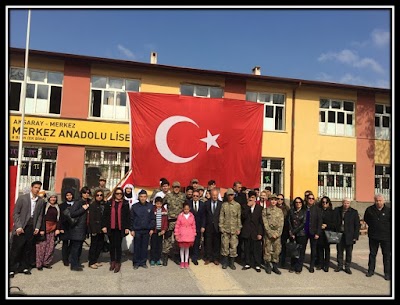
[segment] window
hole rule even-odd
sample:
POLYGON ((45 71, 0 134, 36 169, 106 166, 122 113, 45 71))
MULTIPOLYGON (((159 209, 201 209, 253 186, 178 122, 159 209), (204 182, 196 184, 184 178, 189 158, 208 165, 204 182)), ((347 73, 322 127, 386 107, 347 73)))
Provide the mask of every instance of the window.
POLYGON ((222 98, 224 93, 222 88, 218 87, 215 87, 198 85, 182 84, 180 88, 181 95, 190 96, 200 97, 215 98, 222 98))
POLYGON ((320 107, 319 130, 320 134, 332 135, 345 136, 354 136, 354 102, 345 100, 326 99, 320 99, 320 107))
POLYGON ((127 97, 126 92, 131 91, 139 92, 140 81, 136 80, 97 76, 92 76, 91 81, 91 106, 90 115, 93 117, 98 117, 107 119, 124 120, 128 120, 128 116, 127 97))
MULTIPOLYGON (((42 190, 54 190, 55 182, 55 174, 57 155, 57 148, 51 147, 37 147, 23 146, 22 163, 19 187, 19 192, 30 192, 31 183, 36 180, 43 181, 42 190)), ((18 165, 18 146, 9 146, 9 165, 18 165)))
POLYGON ((279 130, 285 130, 285 94, 273 93, 248 92, 246 94, 246 100, 251 101, 262 103, 264 104, 264 130, 272 130, 270 131, 279 130))
POLYGON ((327 196, 331 199, 336 200, 341 200, 346 197, 352 199, 354 198, 355 182, 355 165, 350 163, 333 163, 328 162, 320 161, 318 167, 318 196, 320 197, 327 196))
POLYGON ((283 192, 283 159, 269 159, 263 158, 261 164, 261 190, 265 189, 266 186, 270 186, 273 194, 274 193, 278 194, 283 192))
POLYGON ((91 150, 86 150, 85 155, 85 185, 91 187, 89 188, 98 186, 98 178, 101 176, 106 177, 107 181, 106 186, 111 190, 116 186, 129 170, 129 151, 113 151, 91 150))
MULTIPOLYGON (((28 70, 26 89, 25 110, 26 113, 35 114, 60 114, 63 78, 63 73, 59 72, 55 72, 34 70, 28 70)), ((9 95, 9 108, 13 111, 21 111, 20 101, 22 85, 24 78, 24 69, 18 68, 11 68, 10 72, 9 95)))
POLYGON ((391 167, 388 165, 375 165, 375 194, 381 194, 385 196, 386 200, 390 201, 391 197, 391 167))
POLYGON ((375 138, 377 139, 390 140, 391 122, 391 106, 387 105, 376 104, 375 109, 375 138))

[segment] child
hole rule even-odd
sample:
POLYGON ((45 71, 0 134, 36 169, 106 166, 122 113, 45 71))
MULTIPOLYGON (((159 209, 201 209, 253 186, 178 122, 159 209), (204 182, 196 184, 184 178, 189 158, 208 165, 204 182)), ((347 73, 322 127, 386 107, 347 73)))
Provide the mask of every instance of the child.
POLYGON ((181 269, 185 268, 189 268, 188 260, 189 256, 189 248, 193 246, 196 234, 196 228, 194 215, 190 212, 190 208, 189 203, 185 203, 183 207, 183 211, 178 216, 174 231, 176 241, 177 240, 180 251, 180 256, 181 260, 180 267, 181 269))
POLYGON ((150 266, 162 266, 161 261, 162 242, 165 233, 168 229, 168 216, 167 211, 163 205, 163 198, 159 196, 155 198, 155 205, 153 210, 156 218, 156 225, 154 229, 154 232, 151 237, 150 266))

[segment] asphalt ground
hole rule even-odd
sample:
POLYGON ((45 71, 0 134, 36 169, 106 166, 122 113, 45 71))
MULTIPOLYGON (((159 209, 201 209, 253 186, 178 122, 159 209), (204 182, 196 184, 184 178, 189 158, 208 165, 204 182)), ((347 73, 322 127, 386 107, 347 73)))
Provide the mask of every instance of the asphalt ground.
POLYGON ((307 248, 305 261, 303 270, 301 274, 289 273, 287 269, 281 269, 282 275, 268 274, 264 271, 257 273, 254 269, 242 270, 240 265, 235 262, 236 270, 224 269, 213 264, 205 265, 203 260, 199 260, 199 265, 190 264, 189 269, 182 269, 169 259, 168 266, 161 266, 133 269, 132 256, 129 252, 124 252, 121 270, 118 274, 109 270, 109 254, 104 252, 100 255, 100 260, 104 265, 96 269, 89 268, 87 263, 88 251, 88 246, 84 243, 81 262, 85 266, 82 272, 71 271, 69 267, 64 266, 61 259, 61 243, 56 246, 52 269, 46 269, 39 271, 34 267, 31 275, 17 274, 10 280, 6 273, 6 299, 113 299, 241 299, 314 299, 395 299, 395 280, 394 271, 392 281, 385 281, 383 272, 382 253, 378 252, 375 275, 369 278, 365 276, 367 271, 369 250, 367 236, 362 234, 353 249, 352 276, 344 272, 333 272, 336 265, 336 245, 331 245, 331 267, 329 271, 317 270, 313 273, 309 273, 309 247, 307 248), (19 288, 8 288, 11 286, 19 288))

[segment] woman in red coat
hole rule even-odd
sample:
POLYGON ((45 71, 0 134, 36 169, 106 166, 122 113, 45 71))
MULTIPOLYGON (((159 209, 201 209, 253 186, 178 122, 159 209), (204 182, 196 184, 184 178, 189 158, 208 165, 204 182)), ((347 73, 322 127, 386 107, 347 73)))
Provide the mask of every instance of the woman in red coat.
POLYGON ((181 269, 185 268, 189 268, 188 260, 189 256, 189 248, 193 246, 196 234, 196 227, 194 215, 190 212, 190 208, 189 203, 185 203, 183 207, 183 211, 178 216, 174 231, 176 241, 177 240, 180 251, 180 256, 181 260, 180 267, 181 269))

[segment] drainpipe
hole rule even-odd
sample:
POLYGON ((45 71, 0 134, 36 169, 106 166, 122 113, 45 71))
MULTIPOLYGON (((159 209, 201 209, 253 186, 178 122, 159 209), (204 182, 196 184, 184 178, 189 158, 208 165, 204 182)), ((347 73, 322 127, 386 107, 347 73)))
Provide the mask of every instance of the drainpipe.
POLYGON ((296 98, 296 91, 302 84, 300 81, 297 86, 293 88, 292 93, 292 119, 291 140, 291 152, 290 173, 290 202, 292 202, 294 197, 293 198, 294 178, 294 149, 295 129, 295 108, 296 102, 295 104, 296 98))

